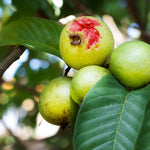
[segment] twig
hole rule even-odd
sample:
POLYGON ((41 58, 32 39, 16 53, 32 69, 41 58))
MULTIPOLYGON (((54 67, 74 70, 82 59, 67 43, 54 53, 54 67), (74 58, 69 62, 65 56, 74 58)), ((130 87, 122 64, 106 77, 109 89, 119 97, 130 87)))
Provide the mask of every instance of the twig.
POLYGON ((22 55, 26 48, 22 46, 19 46, 18 48, 13 51, 11 51, 13 52, 9 54, 11 55, 9 55, 4 59, 0 65, 0 78, 1 78, 3 74, 8 68, 12 63, 19 59, 21 55, 22 55))

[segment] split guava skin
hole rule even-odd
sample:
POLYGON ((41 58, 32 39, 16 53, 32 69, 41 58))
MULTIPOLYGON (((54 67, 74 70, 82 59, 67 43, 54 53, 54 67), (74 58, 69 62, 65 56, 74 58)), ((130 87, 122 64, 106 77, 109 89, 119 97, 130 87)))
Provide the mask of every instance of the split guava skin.
POLYGON ((77 70, 81 69, 83 67, 91 65, 103 65, 111 54, 114 48, 114 41, 113 36, 110 30, 106 24, 101 20, 95 17, 83 16, 84 17, 79 17, 72 21, 67 24, 62 31, 60 36, 59 47, 61 55, 66 64, 73 68, 77 70))
POLYGON ((124 85, 129 88, 133 88, 134 89, 139 88, 145 85, 149 82, 150 82, 150 45, 144 42, 140 41, 130 41, 122 44, 117 47, 112 54, 110 60, 109 69, 114 76, 124 85))
POLYGON ((87 66, 80 69, 74 76, 71 83, 71 96, 74 101, 78 104, 80 104, 84 98, 85 96, 92 87, 101 79, 102 79, 103 76, 110 74, 110 72, 105 68, 99 66, 93 65, 89 66, 87 66))
POLYGON ((71 107, 70 92, 71 80, 73 80, 69 77, 59 77, 52 80, 46 85, 41 94, 39 100, 39 111, 44 119, 48 122, 53 124, 56 125, 60 125, 67 124, 71 122, 71 107))

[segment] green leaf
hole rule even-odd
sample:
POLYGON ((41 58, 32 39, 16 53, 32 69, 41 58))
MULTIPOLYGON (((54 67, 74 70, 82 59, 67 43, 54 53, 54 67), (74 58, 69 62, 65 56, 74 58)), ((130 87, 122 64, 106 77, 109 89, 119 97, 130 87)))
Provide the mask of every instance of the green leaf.
POLYGON ((111 75, 107 75, 94 86, 88 93, 83 101, 79 110, 75 126, 73 139, 74 145, 74 150, 130 150, 134 150, 136 141, 140 131, 142 122, 144 117, 144 111, 150 97, 150 85, 147 86, 141 89, 129 92, 111 75))
POLYGON ((137 141, 136 148, 136 150, 150 150, 150 101, 149 104, 148 103, 147 108, 145 114, 144 120, 141 131, 140 132, 139 137, 137 141))
POLYGON ((23 18, 13 22, 9 24, 5 27, 2 30, 0 34, 0 46, 11 45, 22 45, 32 50, 39 50, 37 51, 47 52, 57 56, 60 57, 59 48, 59 38, 61 31, 63 27, 59 24, 53 21, 37 18, 28 17, 30 18, 23 18))

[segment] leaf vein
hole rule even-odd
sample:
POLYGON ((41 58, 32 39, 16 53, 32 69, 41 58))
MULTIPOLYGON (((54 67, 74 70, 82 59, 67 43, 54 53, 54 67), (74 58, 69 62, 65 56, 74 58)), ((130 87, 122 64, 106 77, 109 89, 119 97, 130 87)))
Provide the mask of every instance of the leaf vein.
POLYGON ((126 94, 128 95, 126 95, 124 103, 122 105, 122 109, 120 115, 120 117, 118 121, 118 125, 116 129, 116 134, 114 140, 114 142, 112 150, 116 149, 115 148, 115 146, 117 139, 117 135, 119 131, 118 131, 120 124, 120 120, 121 122, 122 115, 126 101, 127 101, 127 98, 129 93, 126 94))

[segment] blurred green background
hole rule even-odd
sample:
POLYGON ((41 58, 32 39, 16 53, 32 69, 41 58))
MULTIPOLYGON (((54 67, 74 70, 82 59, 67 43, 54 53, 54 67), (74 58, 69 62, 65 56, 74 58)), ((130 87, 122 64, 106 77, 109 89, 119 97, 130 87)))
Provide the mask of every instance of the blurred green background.
MULTIPOLYGON (((38 101, 40 93, 47 82, 54 78, 62 75, 65 67, 64 61, 54 56, 47 53, 42 53, 26 49, 19 60, 15 61, 5 72, 0 80, 0 150, 72 150, 72 129, 70 128, 63 130, 60 127, 49 124, 43 120, 38 111, 38 101)), ((7 0, 0 0, 0 30, 11 22, 23 17, 30 16, 53 20, 63 25, 78 16, 85 15, 90 15, 101 18, 110 28, 113 34, 115 41, 115 47, 124 42, 130 40, 138 39, 150 43, 150 0, 79 0, 7 0)), ((11 46, 0 47, 0 63, 10 54, 13 47, 11 46)))

